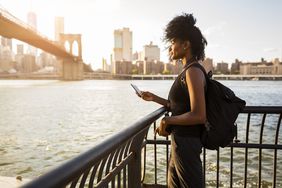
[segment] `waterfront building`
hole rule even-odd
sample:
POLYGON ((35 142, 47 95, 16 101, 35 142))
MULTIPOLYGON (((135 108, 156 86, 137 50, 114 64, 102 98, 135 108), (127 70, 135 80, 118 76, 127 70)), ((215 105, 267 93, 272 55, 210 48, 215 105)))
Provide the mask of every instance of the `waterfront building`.
POLYGON ((22 55, 24 54, 24 45, 22 44, 17 44, 17 54, 22 55))
POLYGON ((141 53, 141 55, 140 60, 143 61, 143 74, 159 74, 163 72, 164 68, 164 64, 161 62, 160 61, 160 49, 157 45, 153 45, 153 43, 151 40, 150 44, 146 45, 143 46, 143 50, 141 53))
POLYGON ((16 67, 15 65, 15 67, 17 71, 21 71, 23 70, 23 66, 24 50, 24 45, 22 44, 17 44, 17 52, 15 56, 16 67))
POLYGON ((132 32, 128 29, 130 28, 122 28, 124 29, 119 29, 114 31, 114 61, 122 61, 120 60, 128 61, 132 61, 132 32))
POLYGON ((139 74, 138 70, 139 68, 136 61, 135 60, 132 64, 132 74, 139 74))
POLYGON ((53 70, 48 72, 55 72, 53 73, 57 72, 57 73, 61 72, 62 68, 62 61, 55 59, 57 58, 53 55, 45 52, 41 52, 38 58, 38 63, 36 68, 39 68, 43 69, 43 70, 47 68, 49 70, 53 70))
POLYGON ((113 58, 111 63, 112 65, 112 73, 117 74, 121 70, 125 70, 124 68, 121 68, 121 65, 119 64, 123 63, 128 64, 123 66, 122 67, 126 67, 126 70, 128 69, 127 65, 132 61, 132 32, 128 29, 130 28, 122 28, 124 29, 120 29, 114 30, 114 41, 113 58))
POLYGON ((23 64, 24 54, 16 54, 15 57, 16 67, 15 65, 16 70, 22 72, 23 70, 23 64))
POLYGON ((243 63, 240 67, 240 74, 245 75, 278 75, 282 74, 282 63, 280 62, 278 58, 276 58, 271 62, 267 62, 263 59, 262 58, 261 62, 253 62, 243 63))
POLYGON ((1 39, 1 43, 0 58, 0 72, 8 72, 12 67, 13 56, 12 45, 12 41, 13 40, 2 37, 1 39))
POLYGON ((1 37, 1 46, 4 47, 8 47, 11 52, 12 50, 12 39, 7 38, 3 37, 1 37))
POLYGON ((132 61, 126 61, 123 60, 119 61, 115 61, 115 74, 132 74, 132 61))
POLYGON ((151 74, 153 75, 157 74, 161 74, 164 70, 164 63, 156 60, 152 61, 153 60, 149 61, 144 61, 143 66, 143 74, 151 74))
POLYGON ((205 69, 207 73, 210 71, 214 72, 212 71, 214 71, 213 63, 213 59, 209 58, 206 58, 205 60, 201 62, 202 65, 205 69))
POLYGON ((48 54, 45 52, 41 52, 39 56, 39 62, 40 68, 43 68, 49 66, 50 62, 49 61, 48 54))
POLYGON ((12 68, 11 65, 12 61, 12 58, 11 51, 6 48, 5 47, 2 51, 2 52, 0 60, 0 69, 1 69, 0 71, 2 72, 6 72, 12 68))
MULTIPOLYGON (((27 18, 27 22, 30 27, 34 30, 36 31, 37 29, 37 17, 35 13, 35 12, 30 11, 29 13, 28 11, 27 18)), ((27 53, 34 56, 37 56, 37 48, 34 47, 30 45, 28 45, 27 53)))
POLYGON ((102 60, 102 70, 106 72, 110 72, 110 65, 108 64, 106 59, 104 57, 102 60))
POLYGON ((135 66, 137 70, 137 73, 135 74, 144 74, 144 61, 138 60, 139 61, 135 61, 135 66))
POLYGON ((220 74, 228 74, 229 72, 228 67, 228 63, 222 62, 221 63, 217 63, 217 64, 216 68, 215 73, 220 74))
POLYGON ((179 74, 182 70, 182 66, 183 68, 181 61, 178 61, 174 60, 168 63, 164 63, 164 67, 162 72, 160 73, 165 74, 175 74, 173 75, 179 74))
POLYGON ((255 74, 253 75, 260 74, 264 74, 268 75, 272 74, 272 68, 271 63, 244 63, 240 68, 240 73, 244 75, 250 75, 255 74))
POLYGON ((179 60, 174 60, 171 62, 173 66, 173 69, 172 74, 178 74, 182 72, 183 66, 181 61, 179 60))
POLYGON ((173 64, 171 63, 164 63, 164 69, 163 74, 172 74, 173 66, 173 64))
POLYGON ((30 54, 24 54, 22 66, 22 70, 23 68, 22 72, 29 73, 33 72, 37 70, 37 65, 36 67, 35 58, 36 60, 35 56, 34 56, 30 54))
POLYGON ((143 48, 143 50, 141 56, 141 60, 146 61, 150 61, 148 62, 155 61, 160 61, 160 49, 157 45, 153 45, 153 44, 152 40, 149 45, 145 45, 143 48))
POLYGON ((272 61, 273 65, 273 74, 280 75, 282 75, 282 62, 280 62, 278 58, 276 58, 272 61))
POLYGON ((243 63, 237 59, 235 59, 235 63, 232 63, 231 66, 231 74, 239 74, 240 72, 240 65, 243 63))

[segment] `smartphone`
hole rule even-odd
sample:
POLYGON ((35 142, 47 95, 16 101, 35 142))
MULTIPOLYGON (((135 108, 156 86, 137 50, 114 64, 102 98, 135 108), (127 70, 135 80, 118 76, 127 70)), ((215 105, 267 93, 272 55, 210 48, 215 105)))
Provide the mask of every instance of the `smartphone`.
POLYGON ((142 94, 142 93, 136 85, 132 84, 131 85, 138 95, 141 96, 142 94))

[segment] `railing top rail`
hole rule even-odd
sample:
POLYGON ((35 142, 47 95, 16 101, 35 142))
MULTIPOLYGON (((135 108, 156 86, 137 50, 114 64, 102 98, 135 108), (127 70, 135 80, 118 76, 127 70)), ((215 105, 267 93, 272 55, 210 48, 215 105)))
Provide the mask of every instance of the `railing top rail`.
POLYGON ((104 141, 97 145, 93 148, 78 156, 46 174, 41 176, 37 179, 23 186, 25 188, 39 187, 43 185, 46 187, 65 186, 75 178, 77 174, 83 173, 87 169, 93 164, 103 158, 107 154, 117 147, 131 138, 146 127, 151 124, 165 113, 166 109, 163 107, 146 116, 140 119, 140 120, 104 141))
POLYGON ((274 113, 282 113, 282 106, 246 106, 242 112, 243 113, 269 113, 267 114, 274 113))

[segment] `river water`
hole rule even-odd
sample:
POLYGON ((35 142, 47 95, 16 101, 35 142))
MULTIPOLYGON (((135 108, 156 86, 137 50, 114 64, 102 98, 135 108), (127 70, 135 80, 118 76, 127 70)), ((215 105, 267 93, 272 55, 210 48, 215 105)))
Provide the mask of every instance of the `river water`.
MULTIPOLYGON (((170 80, 152 80, 148 81, 138 80, 133 81, 129 80, 124 81, 118 80, 88 80, 76 82, 69 82, 50 80, 0 80, 0 176, 15 176, 20 175, 27 178, 33 178, 48 171, 69 159, 87 150, 114 133, 132 124, 137 120, 155 110, 160 106, 151 102, 146 102, 137 97, 129 83, 134 83, 143 90, 147 90, 166 98, 170 87, 174 81, 170 80)), ((247 105, 274 106, 272 105, 282 106, 282 81, 220 81, 224 84, 231 88, 240 98, 246 99, 247 105)), ((271 164, 266 168, 272 168, 271 164)))

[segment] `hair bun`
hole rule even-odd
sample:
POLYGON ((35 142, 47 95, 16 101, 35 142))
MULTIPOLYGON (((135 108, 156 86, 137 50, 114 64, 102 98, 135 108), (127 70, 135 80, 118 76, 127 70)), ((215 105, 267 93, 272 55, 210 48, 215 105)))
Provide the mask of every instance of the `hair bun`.
POLYGON ((185 18, 186 22, 187 23, 192 26, 195 26, 196 22, 196 20, 193 15, 193 14, 184 13, 183 16, 185 18))

